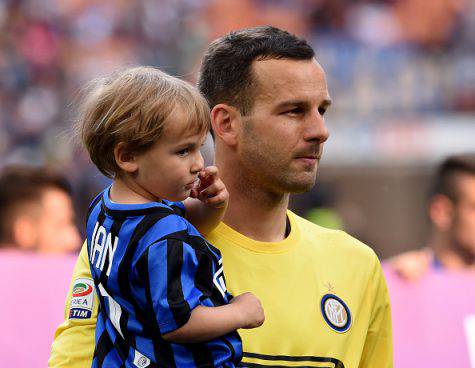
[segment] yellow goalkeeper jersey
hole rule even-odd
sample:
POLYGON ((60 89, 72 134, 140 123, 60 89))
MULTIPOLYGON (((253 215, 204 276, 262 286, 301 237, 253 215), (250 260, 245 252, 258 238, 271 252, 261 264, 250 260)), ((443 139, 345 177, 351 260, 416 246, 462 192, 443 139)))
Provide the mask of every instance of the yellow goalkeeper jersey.
MULTIPOLYGON (((265 312, 266 320, 260 328, 239 331, 243 341, 244 358, 242 363, 247 367, 333 367, 337 368, 370 367, 380 368, 393 367, 391 320, 388 293, 378 258, 370 248, 343 232, 322 228, 288 211, 291 228, 289 236, 283 241, 274 243, 260 242, 246 237, 222 223, 206 238, 222 252, 227 288, 234 296, 250 290, 261 300, 265 312)), ((91 281, 86 249, 84 245, 75 268, 65 312, 65 322, 57 328, 49 363, 50 367, 90 367, 94 350, 94 335, 98 302, 95 296, 86 301, 81 295, 81 286, 91 281)))

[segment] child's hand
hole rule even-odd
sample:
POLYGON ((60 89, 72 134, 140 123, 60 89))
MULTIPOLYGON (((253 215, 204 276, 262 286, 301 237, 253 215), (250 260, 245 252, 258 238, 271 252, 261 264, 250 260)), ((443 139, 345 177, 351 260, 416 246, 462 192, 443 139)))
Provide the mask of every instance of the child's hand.
POLYGON ((265 318, 263 309, 260 300, 250 292, 246 292, 233 298, 229 303, 236 306, 240 315, 241 313, 242 320, 242 324, 241 328, 248 329, 255 328, 261 326, 264 322, 265 318))
POLYGON ((229 194, 224 184, 218 174, 218 168, 215 166, 210 166, 203 169, 199 174, 199 182, 196 187, 193 188, 190 194, 190 197, 198 199, 210 207, 221 208, 226 207, 229 199, 229 194))

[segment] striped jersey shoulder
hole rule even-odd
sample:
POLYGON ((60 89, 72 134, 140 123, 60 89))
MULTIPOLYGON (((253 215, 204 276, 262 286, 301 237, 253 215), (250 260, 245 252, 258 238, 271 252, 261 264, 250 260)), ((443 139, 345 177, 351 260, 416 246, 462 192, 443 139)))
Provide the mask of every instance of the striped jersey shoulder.
POLYGON ((87 228, 92 235, 89 239, 95 239, 96 228, 103 227, 107 231, 125 241, 121 242, 123 246, 129 243, 136 244, 134 254, 141 253, 148 246, 168 237, 176 237, 184 241, 188 240, 188 233, 193 231, 198 234, 187 220, 183 217, 185 213, 183 204, 178 202, 151 202, 143 204, 121 204, 112 201, 109 196, 110 186, 92 201, 89 211, 87 222, 87 228))
POLYGON ((164 200, 161 202, 153 202, 138 204, 124 204, 113 202, 110 198, 110 186, 93 198, 88 210, 88 217, 102 217, 107 216, 112 217, 118 220, 122 219, 142 217, 151 215, 155 218, 163 218, 172 215, 183 219, 185 216, 185 205, 181 202, 173 202, 164 200))

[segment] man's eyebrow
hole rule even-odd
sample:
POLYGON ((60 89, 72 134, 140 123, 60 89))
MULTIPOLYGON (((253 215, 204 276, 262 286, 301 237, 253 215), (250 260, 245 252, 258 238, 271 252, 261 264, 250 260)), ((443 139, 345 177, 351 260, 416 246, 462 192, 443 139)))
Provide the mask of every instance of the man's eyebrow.
MULTIPOLYGON (((297 100, 289 100, 283 101, 276 106, 277 109, 286 107, 291 106, 301 106, 308 107, 309 103, 308 101, 304 100, 299 100, 295 99, 297 100)), ((332 100, 330 98, 326 98, 321 102, 320 106, 328 107, 332 104, 332 100)))
POLYGON ((309 104, 309 102, 308 101, 300 100, 287 100, 279 103, 276 107, 278 109, 287 107, 292 106, 303 106, 307 107, 309 104))

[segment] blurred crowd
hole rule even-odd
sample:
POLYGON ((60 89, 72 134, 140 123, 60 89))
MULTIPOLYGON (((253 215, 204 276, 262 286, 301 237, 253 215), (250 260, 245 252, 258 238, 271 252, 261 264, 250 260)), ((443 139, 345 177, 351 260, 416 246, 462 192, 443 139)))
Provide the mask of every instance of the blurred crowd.
POLYGON ((84 83, 101 74, 126 65, 141 63, 159 65, 171 73, 180 73, 186 69, 187 52, 194 47, 193 36, 184 32, 187 23, 201 3, 194 1, 89 1, 37 0, 16 1, 0 1, 0 165, 24 163, 52 166, 66 175, 74 185, 77 193, 87 201, 103 179, 90 165, 80 149, 74 144, 70 128, 74 112, 72 108, 79 89, 84 83))

